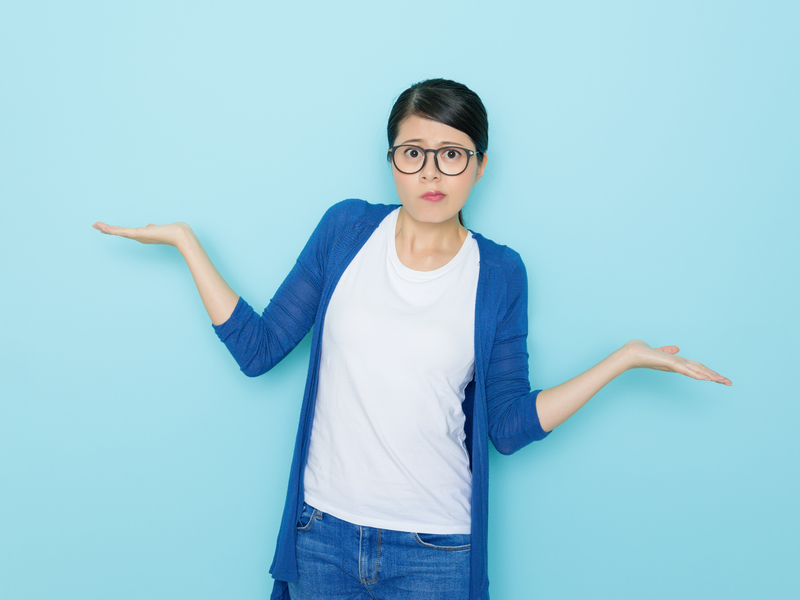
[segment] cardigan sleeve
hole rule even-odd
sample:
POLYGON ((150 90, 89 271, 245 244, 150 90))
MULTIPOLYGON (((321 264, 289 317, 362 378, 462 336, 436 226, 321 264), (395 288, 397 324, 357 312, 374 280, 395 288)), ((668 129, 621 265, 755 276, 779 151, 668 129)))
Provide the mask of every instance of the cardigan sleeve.
POLYGON ((524 265, 519 255, 507 248, 503 270, 506 281, 506 293, 502 303, 486 377, 486 390, 489 436, 497 450, 503 454, 511 454, 533 441, 541 440, 548 435, 541 427, 536 406, 536 399, 540 390, 530 391, 527 343, 528 324, 527 319, 527 277, 524 265))
POLYGON ((323 285, 325 259, 334 233, 337 205, 327 211, 309 239, 292 269, 260 316, 240 297, 231 317, 225 323, 214 327, 215 332, 231 353, 246 376, 254 377, 265 373, 283 359, 303 338, 310 330, 315 321, 323 285))

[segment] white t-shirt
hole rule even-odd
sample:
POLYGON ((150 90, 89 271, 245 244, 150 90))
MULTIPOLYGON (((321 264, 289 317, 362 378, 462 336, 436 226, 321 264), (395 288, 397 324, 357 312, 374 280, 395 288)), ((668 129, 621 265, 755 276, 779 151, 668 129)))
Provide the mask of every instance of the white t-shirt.
POLYGON ((320 376, 304 484, 306 502, 323 511, 358 525, 394 530, 445 534, 470 533, 471 472, 465 443, 463 403, 464 391, 474 374, 474 318, 480 255, 476 239, 470 233, 456 256, 444 266, 431 272, 414 271, 401 264, 394 245, 398 209, 385 218, 346 269, 336 287, 327 310, 322 338, 320 376))

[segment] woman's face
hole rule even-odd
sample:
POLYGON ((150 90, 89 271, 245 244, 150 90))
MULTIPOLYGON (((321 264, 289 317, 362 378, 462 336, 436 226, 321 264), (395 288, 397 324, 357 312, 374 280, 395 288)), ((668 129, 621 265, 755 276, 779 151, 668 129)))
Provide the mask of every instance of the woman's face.
MULTIPOLYGON (((457 220, 458 213, 466 202, 473 187, 483 174, 487 158, 484 154, 482 163, 478 164, 477 155, 472 156, 465 171, 459 175, 453 176, 443 175, 436 167, 433 154, 428 153, 423 170, 413 174, 403 174, 392 163, 392 171, 397 192, 406 215, 421 223, 444 223, 457 220)), ((466 133, 436 121, 416 116, 410 116, 401 122, 394 146, 409 144, 419 146, 426 149, 436 149, 446 146, 457 146, 471 150, 477 150, 474 144, 466 133)))

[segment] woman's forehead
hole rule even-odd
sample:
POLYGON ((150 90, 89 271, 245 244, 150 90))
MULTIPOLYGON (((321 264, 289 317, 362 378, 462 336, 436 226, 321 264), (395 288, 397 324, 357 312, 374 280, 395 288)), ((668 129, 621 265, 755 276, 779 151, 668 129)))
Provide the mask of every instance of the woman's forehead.
POLYGON ((466 133, 437 121, 417 116, 412 114, 401 122, 395 144, 413 143, 433 147, 448 145, 457 145, 472 149, 473 144, 471 139, 466 133))

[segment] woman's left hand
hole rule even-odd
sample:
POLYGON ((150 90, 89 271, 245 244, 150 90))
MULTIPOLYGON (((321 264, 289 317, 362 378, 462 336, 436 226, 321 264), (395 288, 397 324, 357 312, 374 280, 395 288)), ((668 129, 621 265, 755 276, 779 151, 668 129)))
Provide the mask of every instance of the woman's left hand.
POLYGON ((707 380, 730 386, 732 382, 699 362, 689 360, 677 355, 679 348, 673 345, 653 348, 641 340, 634 340, 625 344, 620 350, 625 356, 629 364, 628 368, 647 368, 671 372, 680 373, 698 380, 707 380))
POLYGON ((632 340, 597 364, 579 375, 559 385, 541 391, 537 397, 536 405, 541 426, 546 431, 550 431, 565 421, 578 410, 604 386, 616 377, 629 369, 638 368, 647 368, 683 374, 694 379, 711 381, 730 386, 731 381, 698 362, 689 360, 677 355, 680 349, 676 346, 665 346, 658 348, 653 348, 641 340, 632 340))

